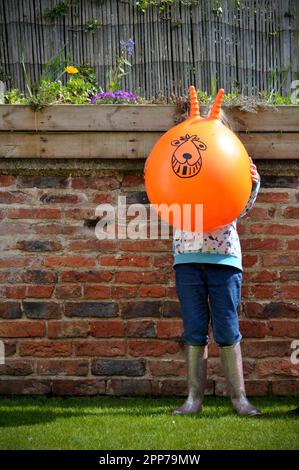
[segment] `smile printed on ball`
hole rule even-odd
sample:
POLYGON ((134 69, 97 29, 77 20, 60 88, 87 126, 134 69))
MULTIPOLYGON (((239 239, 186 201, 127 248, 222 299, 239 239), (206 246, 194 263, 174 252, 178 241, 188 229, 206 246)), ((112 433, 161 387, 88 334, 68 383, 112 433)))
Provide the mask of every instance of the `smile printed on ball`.
POLYGON ((171 145, 175 146, 176 149, 172 155, 172 168, 176 175, 181 178, 189 178, 194 176, 198 174, 202 166, 202 162, 201 151, 205 151, 208 147, 201 141, 197 135, 191 135, 187 134, 180 137, 179 140, 175 140, 171 141, 171 145))

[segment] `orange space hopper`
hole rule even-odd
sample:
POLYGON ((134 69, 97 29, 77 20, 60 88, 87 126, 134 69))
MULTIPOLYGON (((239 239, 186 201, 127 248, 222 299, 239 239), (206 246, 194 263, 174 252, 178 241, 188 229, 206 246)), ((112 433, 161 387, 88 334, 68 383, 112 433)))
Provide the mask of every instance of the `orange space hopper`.
POLYGON ((250 171, 250 160, 245 148, 237 136, 219 120, 221 104, 224 94, 224 90, 220 89, 215 100, 209 116, 205 118, 200 116, 197 94, 194 86, 189 86, 190 100, 190 113, 188 118, 175 126, 162 135, 156 143, 146 161, 144 172, 146 190, 149 200, 163 220, 176 227, 184 230, 210 232, 230 223, 241 214, 249 198, 252 186, 250 171), (202 204, 203 225, 198 225, 195 215, 195 204, 202 204), (170 208, 175 203, 181 210, 181 217, 174 217, 170 208), (191 217, 186 219, 183 216, 183 205, 189 205, 191 217))

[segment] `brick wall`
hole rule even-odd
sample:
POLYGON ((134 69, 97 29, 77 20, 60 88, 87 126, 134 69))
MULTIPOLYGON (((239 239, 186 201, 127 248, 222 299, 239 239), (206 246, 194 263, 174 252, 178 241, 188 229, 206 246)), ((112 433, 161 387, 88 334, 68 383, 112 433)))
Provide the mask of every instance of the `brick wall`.
MULTIPOLYGON (((5 342, 6 364, 0 366, 0 394, 25 394, 29 393, 90 395, 97 394, 122 395, 184 395, 186 391, 186 371, 183 345, 180 339, 182 328, 179 304, 175 292, 170 240, 97 240, 94 231, 96 220, 94 212, 97 203, 116 202, 118 195, 127 195, 127 203, 146 201, 142 172, 119 170, 97 170, 96 176, 53 173, 49 175, 3 174, 0 178, 0 244, 1 248, 0 271, 0 338, 5 342)), ((281 395, 298 393, 299 366, 290 361, 292 340, 299 339, 298 317, 299 213, 299 197, 297 175, 272 175, 271 164, 262 176, 262 186, 255 205, 249 214, 238 223, 243 253, 244 276, 240 320, 243 342, 244 365, 248 394, 263 395, 270 393, 281 395)), ((211 343, 210 349, 208 393, 223 394, 225 387, 216 345, 211 343)))

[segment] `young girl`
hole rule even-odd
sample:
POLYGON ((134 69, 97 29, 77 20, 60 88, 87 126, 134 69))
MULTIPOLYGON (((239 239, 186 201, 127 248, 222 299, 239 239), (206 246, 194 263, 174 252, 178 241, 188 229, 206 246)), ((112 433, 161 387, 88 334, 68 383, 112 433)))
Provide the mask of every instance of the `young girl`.
MULTIPOLYGON (((260 186, 260 178, 255 165, 250 157, 250 167, 252 183, 252 189, 250 197, 245 208, 239 217, 229 224, 222 228, 209 233, 203 233, 203 243, 199 249, 195 235, 192 241, 192 232, 184 232, 177 230, 174 235, 173 247, 176 288, 181 307, 184 331, 182 337, 187 355, 188 387, 188 397, 182 406, 172 411, 173 414, 184 415, 200 411, 203 403, 207 371, 207 359, 208 327, 210 315, 214 340, 218 344, 227 382, 229 386, 233 409, 243 416, 255 416, 263 414, 248 401, 245 392, 240 342, 242 338, 239 328, 238 317, 238 310, 241 300, 242 270, 242 257, 240 243, 236 227, 238 218, 247 214, 255 202, 260 186)), ((224 124, 228 123, 222 110, 219 118, 224 124)))

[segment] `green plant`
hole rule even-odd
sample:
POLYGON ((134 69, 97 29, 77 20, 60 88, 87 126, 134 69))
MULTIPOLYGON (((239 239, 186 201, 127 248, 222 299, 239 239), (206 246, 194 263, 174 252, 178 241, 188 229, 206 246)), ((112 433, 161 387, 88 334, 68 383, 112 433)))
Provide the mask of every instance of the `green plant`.
POLYGON ((120 41, 121 53, 116 56, 116 64, 115 68, 110 69, 109 74, 109 84, 108 84, 110 92, 115 92, 121 88, 121 81, 122 77, 128 74, 125 70, 126 65, 132 68, 132 66, 127 57, 133 54, 134 48, 134 42, 133 38, 129 38, 127 41, 123 40, 120 41))
POLYGON ((157 7, 159 14, 160 18, 166 19, 165 14, 166 7, 176 3, 180 3, 184 6, 189 6, 198 5, 200 1, 201 0, 138 0, 135 2, 136 6, 140 12, 145 13, 148 7, 151 6, 157 7))
POLYGON ((73 4, 70 2, 58 2, 51 10, 49 9, 48 8, 44 14, 44 17, 49 19, 52 22, 57 18, 65 16, 68 14, 69 10, 73 4))
POLYGON ((28 101, 32 109, 36 111, 41 109, 46 106, 52 104, 60 104, 64 103, 73 104, 88 104, 90 95, 94 92, 95 88, 91 83, 85 81, 83 77, 73 75, 68 80, 66 85, 63 85, 61 81, 52 82, 48 80, 43 80, 40 84, 37 93, 31 97, 28 101))
POLYGON ((28 98, 26 98, 22 92, 18 89, 14 88, 4 93, 4 104, 22 104, 28 103, 28 98))
POLYGON ((93 34, 94 33, 99 30, 102 26, 102 24, 99 19, 95 18, 94 18, 90 20, 85 24, 84 29, 85 32, 89 32, 93 34))

